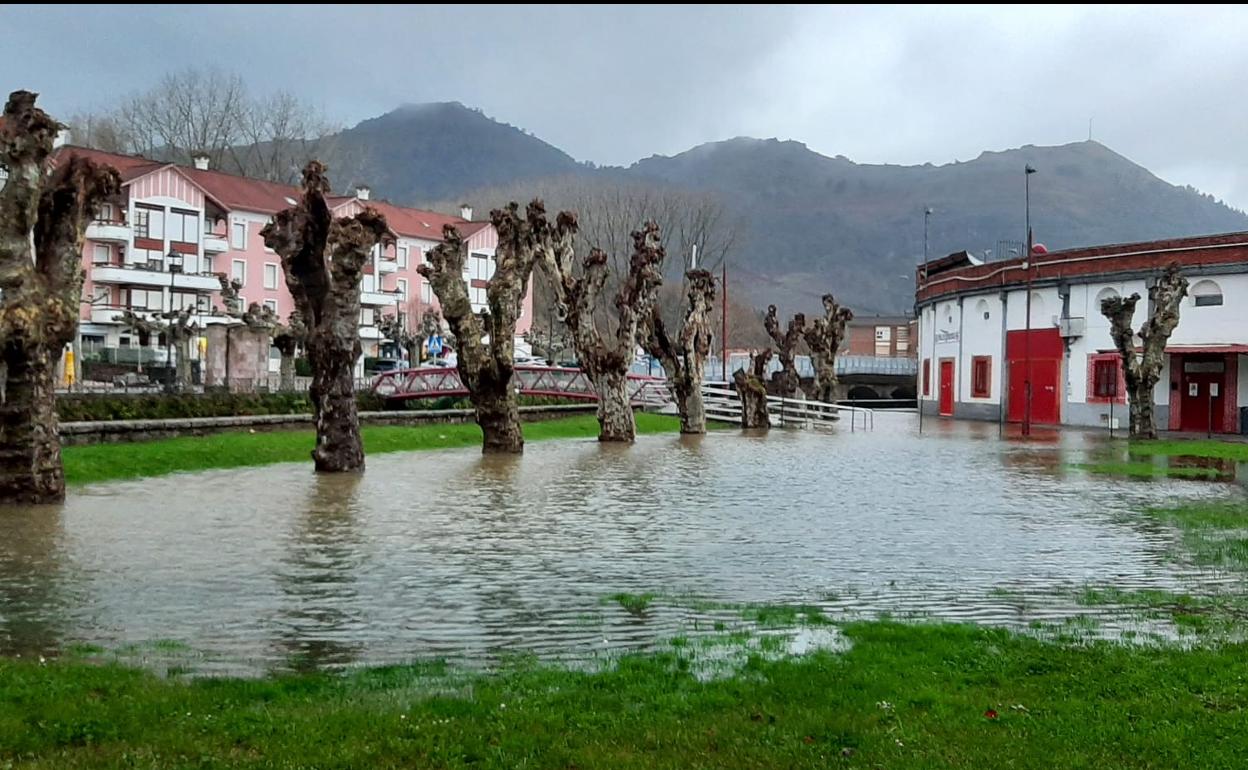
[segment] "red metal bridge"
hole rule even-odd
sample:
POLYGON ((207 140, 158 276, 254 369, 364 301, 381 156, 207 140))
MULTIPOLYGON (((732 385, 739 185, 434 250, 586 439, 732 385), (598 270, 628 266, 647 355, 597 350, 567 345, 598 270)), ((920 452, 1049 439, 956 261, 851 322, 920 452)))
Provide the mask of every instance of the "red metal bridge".
MULTIPOLYGON (((469 390, 463 385, 456 367, 399 370, 380 374, 373 379, 372 391, 383 398, 397 400, 467 396, 469 390)), ((597 397, 592 384, 581 369, 526 365, 517 365, 514 370, 513 383, 520 395, 553 397, 596 402, 597 397)), ((664 378, 629 373, 628 378, 629 391, 632 402, 639 405, 659 405, 669 403, 671 399, 664 378)))

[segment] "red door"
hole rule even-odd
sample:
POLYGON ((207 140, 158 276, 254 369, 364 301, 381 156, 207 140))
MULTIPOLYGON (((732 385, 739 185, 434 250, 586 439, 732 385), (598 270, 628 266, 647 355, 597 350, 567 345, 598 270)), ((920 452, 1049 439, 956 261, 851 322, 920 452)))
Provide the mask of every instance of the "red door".
POLYGON ((1041 425, 1056 425, 1060 422, 1061 370, 1063 344, 1056 328, 1028 332, 1012 331, 1007 333, 1007 357, 1009 366, 1007 419, 1011 422, 1022 422, 1027 411, 1028 398, 1026 385, 1029 375, 1031 384, 1030 423, 1041 425))
MULTIPOLYGON (((1180 398, 1180 408, 1181 412, 1180 429, 1184 431, 1197 432, 1223 432, 1223 397, 1225 390, 1223 385, 1224 371, 1184 371, 1182 376, 1180 398)), ((1190 362, 1185 362, 1187 368, 1197 368, 1201 362, 1190 362)), ((1215 367, 1206 365, 1203 369, 1211 369, 1215 367)))
POLYGON ((953 389, 954 371, 954 360, 940 360, 939 397, 939 414, 943 416, 952 416, 954 409, 954 393, 953 389))

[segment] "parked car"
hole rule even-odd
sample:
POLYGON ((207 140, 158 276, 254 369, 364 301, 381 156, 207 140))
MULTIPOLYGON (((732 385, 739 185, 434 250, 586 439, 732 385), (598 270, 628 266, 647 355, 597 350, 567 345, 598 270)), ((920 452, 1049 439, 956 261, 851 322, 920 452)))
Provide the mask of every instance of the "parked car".
POLYGON ((530 355, 518 354, 513 357, 513 362, 515 365, 532 366, 545 366, 547 361, 530 355))
POLYGON ((452 367, 455 365, 442 358, 433 358, 425 361, 418 368, 423 369, 446 368, 452 367))
POLYGON ((373 362, 372 373, 382 373, 410 368, 406 360, 389 358, 380 358, 373 362))

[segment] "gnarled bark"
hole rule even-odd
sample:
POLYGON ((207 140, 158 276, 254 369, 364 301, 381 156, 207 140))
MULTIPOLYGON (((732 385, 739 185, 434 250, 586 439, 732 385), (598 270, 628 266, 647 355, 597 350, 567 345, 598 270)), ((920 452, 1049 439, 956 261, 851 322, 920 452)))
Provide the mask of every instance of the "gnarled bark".
POLYGON ((280 356, 279 381, 279 389, 283 391, 293 391, 295 387, 296 368, 295 359, 300 347, 306 344, 307 329, 298 310, 291 311, 286 324, 277 324, 272 331, 272 345, 278 349, 280 356))
POLYGON ((559 312, 569 330, 582 370, 594 385, 599 397, 597 414, 600 425, 599 441, 631 442, 635 440, 635 422, 626 384, 627 373, 635 357, 636 348, 642 341, 643 321, 648 322, 662 281, 661 268, 665 253, 661 245, 659 227, 653 222, 646 222, 641 229, 632 233, 633 249, 628 271, 614 299, 616 314, 614 329, 600 330, 597 325, 596 312, 599 296, 609 277, 608 254, 601 249, 593 248, 576 269, 572 237, 576 231, 576 217, 566 212, 560 214, 554 230, 547 225, 541 203, 536 201, 530 205, 530 218, 536 212, 541 221, 533 229, 541 238, 542 265, 553 285, 559 312))
POLYGON ((451 224, 444 227, 444 241, 429 252, 429 263, 418 266, 418 272, 428 279, 457 344, 457 369, 473 404, 477 421, 483 432, 483 453, 521 453, 524 444, 515 394, 511 384, 514 367, 514 341, 515 329, 536 257, 532 226, 534 205, 530 203, 529 220, 519 217, 517 204, 513 202, 506 209, 491 211, 491 220, 499 235, 494 272, 487 286, 487 307, 478 314, 474 313, 463 275, 468 249, 458 231, 451 224))
POLYGON ((854 317, 851 310, 838 304, 832 294, 826 294, 821 298, 825 312, 824 317, 815 319, 810 328, 804 329, 804 338, 811 352, 815 373, 815 386, 818 402, 833 403, 835 399, 835 388, 838 382, 835 367, 836 355, 845 337, 847 323, 854 317))
POLYGON ((303 171, 303 195, 298 205, 278 212, 261 233, 266 245, 280 255, 289 290, 307 330, 306 344, 313 377, 309 394, 313 405, 318 443, 312 454, 317 472, 337 472, 359 470, 365 466, 354 391, 353 368, 362 351, 358 329, 360 310, 360 280, 371 251, 388 231, 385 217, 370 207, 354 217, 334 220, 324 197, 330 188, 323 164, 311 160, 303 171))
POLYGON ((800 381, 795 362, 796 349, 805 331, 805 314, 798 313, 790 321, 785 332, 781 334, 776 305, 769 305, 764 321, 765 329, 776 344, 781 370, 772 377, 778 394, 785 398, 794 398, 798 392, 800 381))
POLYGON ((83 234, 97 206, 120 191, 120 177, 113 168, 100 167, 81 157, 73 157, 50 172, 45 169, 60 125, 35 106, 36 93, 15 90, 8 99, 0 126, 0 163, 10 174, 0 193, 0 362, 6 378, 0 408, 0 502, 54 502, 64 498, 65 488, 54 402, 56 369, 65 345, 72 341, 77 329, 83 277, 81 267, 83 234))
POLYGON ((1179 263, 1171 262, 1160 277, 1149 289, 1150 314, 1137 333, 1142 343, 1138 355, 1134 343, 1131 322, 1140 294, 1134 293, 1129 297, 1110 297, 1102 301, 1101 312, 1111 322, 1110 333, 1122 360, 1129 404, 1130 438, 1156 439, 1157 433, 1154 417, 1153 392, 1165 363, 1165 345, 1179 321, 1181 301, 1187 294, 1188 280, 1179 273, 1179 263))
POLYGON ((686 272, 688 307, 678 338, 673 339, 667 334, 657 302, 651 309, 648 332, 644 337, 647 351, 662 363, 670 390, 676 402, 681 422, 680 433, 697 434, 706 433, 706 417, 703 403, 702 386, 705 361, 709 355, 712 341, 711 313, 715 295, 715 279, 707 270, 696 269, 686 272))
POLYGON ((743 429, 766 429, 770 427, 765 379, 768 364, 772 356, 770 348, 751 355, 751 371, 738 369, 732 374, 742 411, 741 425, 743 429))

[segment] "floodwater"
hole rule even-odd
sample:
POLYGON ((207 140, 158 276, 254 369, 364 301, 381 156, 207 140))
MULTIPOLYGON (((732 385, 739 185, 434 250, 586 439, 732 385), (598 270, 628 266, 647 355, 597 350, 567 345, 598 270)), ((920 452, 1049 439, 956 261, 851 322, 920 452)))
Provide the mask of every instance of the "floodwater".
POLYGON ((1230 577, 1197 573, 1166 556, 1175 534, 1136 513, 1155 501, 1240 494, 1236 485, 1181 480, 1137 481, 1092 477, 1069 466, 1093 453, 1101 437, 1075 432, 1037 436, 1027 442, 998 439, 996 425, 929 421, 919 438, 913 415, 879 414, 874 432, 774 430, 759 437, 728 430, 701 438, 642 436, 634 447, 603 446, 594 441, 531 442, 522 457, 483 457, 472 449, 372 456, 363 476, 315 476, 309 463, 179 475, 75 489, 62 507, 0 509, 0 653, 51 653, 77 645, 195 650, 193 668, 206 672, 407 661, 435 657, 479 665, 516 652, 566 659, 651 647, 714 616, 686 600, 817 604, 834 618, 908 613, 1017 627, 1103 609, 1077 607, 1071 595, 1084 585, 1193 590, 1230 577), (605 598, 620 592, 661 594, 649 607, 631 612, 605 598))

